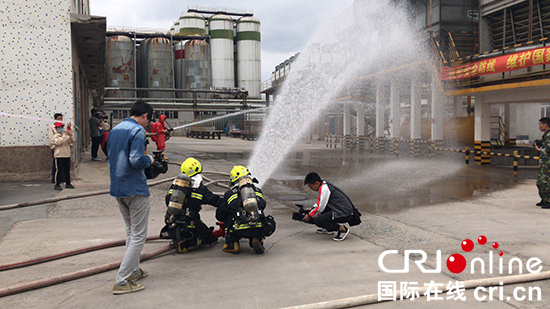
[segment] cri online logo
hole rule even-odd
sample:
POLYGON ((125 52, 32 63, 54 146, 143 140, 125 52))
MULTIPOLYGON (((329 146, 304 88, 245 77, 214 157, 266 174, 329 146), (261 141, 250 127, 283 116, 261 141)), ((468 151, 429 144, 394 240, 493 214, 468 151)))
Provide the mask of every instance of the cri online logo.
MULTIPOLYGON (((404 250, 404 265, 403 269, 388 269, 384 264, 384 259, 386 255, 393 254, 398 254, 398 250, 385 250, 379 257, 378 262, 380 269, 388 273, 409 273, 409 260, 411 254, 419 254, 422 258, 414 261, 418 268, 424 273, 441 273, 441 250, 436 250, 436 268, 432 270, 426 269, 423 265, 426 261, 428 257, 425 251, 421 250, 404 250)), ((467 266, 466 260, 462 254, 456 253, 449 256, 446 262, 446 266, 449 271, 456 274, 463 272, 467 266)), ((543 262, 539 258, 533 257, 528 260, 525 267, 529 273, 537 273, 542 270, 542 266, 538 266, 543 262)), ((476 265, 479 265, 481 275, 485 273, 485 261, 478 257, 470 261, 471 267, 471 273, 474 274, 476 265)), ((517 263, 519 275, 523 273, 523 261, 516 257, 509 260, 508 267, 509 274, 512 274, 514 263, 517 263)), ((471 252, 474 248, 474 242, 469 239, 465 239, 461 244, 462 250, 466 252, 471 252)), ((504 252, 500 251, 498 261, 498 273, 504 274, 504 263, 502 257, 504 252)), ((493 274, 493 266, 494 262, 493 251, 489 251, 488 264, 489 273, 493 274)), ((486 236, 479 236, 477 240, 479 245, 483 246, 488 243, 486 236)), ((495 241, 491 246, 495 250, 499 248, 499 244, 495 241)))

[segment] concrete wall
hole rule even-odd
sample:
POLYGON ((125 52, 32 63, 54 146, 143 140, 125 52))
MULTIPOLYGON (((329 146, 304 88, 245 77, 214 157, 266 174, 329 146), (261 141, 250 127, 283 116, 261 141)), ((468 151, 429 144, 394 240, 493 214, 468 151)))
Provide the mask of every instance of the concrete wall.
MULTIPOLYGON (((40 0, 27 0, 23 6, 19 1, 3 2, 1 14, 4 25, 2 30, 10 35, 3 36, 0 46, 0 65, 2 73, 2 100, 0 100, 0 108, 3 112, 49 119, 53 119, 54 112, 59 112, 65 115, 66 120, 71 120, 73 114, 72 93, 71 50, 71 41, 69 4, 67 0, 52 0, 47 2, 40 0)), ((47 132, 50 122, 10 117, 0 117, 0 126, 7 129, 0 131, 0 146, 33 146, 48 145, 47 132)))
POLYGON ((517 104, 517 135, 529 135, 529 141, 532 142, 536 139, 540 139, 542 137, 542 133, 538 128, 538 121, 541 117, 541 113, 540 108, 541 104, 517 104))

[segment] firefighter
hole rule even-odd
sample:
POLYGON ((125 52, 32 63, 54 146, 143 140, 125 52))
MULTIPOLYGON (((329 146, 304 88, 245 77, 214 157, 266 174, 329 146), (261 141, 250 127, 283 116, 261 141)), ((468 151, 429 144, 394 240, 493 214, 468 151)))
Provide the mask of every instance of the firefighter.
POLYGON ((167 134, 168 136, 170 130, 166 129, 166 125, 165 121, 167 117, 164 115, 160 115, 159 120, 158 122, 155 122, 151 124, 151 133, 158 133, 155 135, 151 135, 151 139, 156 143, 157 147, 157 151, 164 151, 166 146, 165 147, 165 142, 167 139, 167 134))
POLYGON ((217 237, 213 232, 201 219, 199 213, 203 204, 208 204, 218 208, 223 202, 221 198, 210 191, 206 186, 202 184, 202 177, 201 173, 203 170, 201 163, 194 158, 190 157, 183 162, 181 166, 181 173, 172 184, 165 198, 168 210, 165 216, 165 227, 161 230, 160 237, 174 240, 177 252, 182 253, 188 252, 188 249, 205 244, 209 245, 217 242, 217 237), (181 199, 179 210, 175 216, 171 206, 178 203, 174 197, 180 197, 181 199), (181 185, 180 179, 186 179, 186 185, 181 185), (177 194, 174 190, 180 190, 177 194))
POLYGON ((225 252, 237 254, 240 252, 239 241, 242 238, 248 238, 250 247, 252 247, 256 254, 263 254, 265 250, 263 243, 263 239, 273 233, 275 229, 275 222, 271 216, 266 217, 263 213, 266 206, 262 191, 253 184, 259 182, 252 177, 248 169, 243 166, 234 166, 230 173, 231 188, 225 194, 223 200, 223 204, 216 209, 216 218, 224 223, 226 231, 225 244, 222 250, 225 252))

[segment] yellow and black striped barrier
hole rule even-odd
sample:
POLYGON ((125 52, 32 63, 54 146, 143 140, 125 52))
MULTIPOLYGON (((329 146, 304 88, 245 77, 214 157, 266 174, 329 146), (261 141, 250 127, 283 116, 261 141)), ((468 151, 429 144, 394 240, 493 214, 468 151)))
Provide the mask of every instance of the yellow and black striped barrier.
POLYGON ((513 158, 513 174, 516 178, 518 175, 519 159, 528 159, 537 160, 540 158, 537 156, 523 156, 519 155, 518 151, 516 150, 511 154, 497 153, 493 152, 471 151, 470 152, 469 147, 465 147, 467 148, 464 150, 445 148, 437 148, 434 150, 446 151, 457 152, 461 152, 465 153, 465 158, 466 166, 469 166, 469 158, 470 154, 478 155, 482 155, 490 157, 492 156, 511 157, 513 158))
POLYGON ((389 143, 389 153, 399 156, 399 147, 401 142, 409 144, 411 157, 416 157, 421 156, 421 144, 427 144, 428 153, 427 154, 428 158, 434 158, 436 155, 436 151, 456 152, 465 154, 465 165, 469 166, 472 155, 475 161, 479 165, 490 165, 490 160, 492 156, 505 157, 513 158, 513 165, 514 177, 518 177, 519 159, 538 160, 539 156, 533 156, 519 155, 517 150, 512 153, 498 153, 484 150, 490 149, 490 142, 480 142, 476 141, 472 151, 468 146, 464 149, 459 149, 445 148, 441 147, 443 141, 405 139, 397 138, 389 138, 381 137, 381 138, 370 136, 351 136, 353 135, 341 136, 328 134, 325 138, 325 143, 327 148, 337 148, 339 141, 342 147, 351 148, 356 148, 364 150, 367 145, 371 153, 378 152, 376 153, 386 152, 386 143, 389 143))
POLYGON ((513 170, 513 174, 516 179, 518 175, 518 159, 519 155, 518 154, 518 150, 514 151, 514 155, 513 170))

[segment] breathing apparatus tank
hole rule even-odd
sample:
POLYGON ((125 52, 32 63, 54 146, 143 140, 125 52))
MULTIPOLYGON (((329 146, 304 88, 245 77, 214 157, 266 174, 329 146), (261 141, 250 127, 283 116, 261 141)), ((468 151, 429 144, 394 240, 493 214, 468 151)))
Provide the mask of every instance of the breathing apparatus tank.
POLYGON ((175 180, 173 192, 168 205, 168 211, 173 217, 177 216, 181 214, 183 209, 183 206, 187 197, 190 193, 192 189, 191 184, 192 180, 185 173, 181 173, 175 180))
POLYGON ((255 191, 254 188, 253 181, 249 174, 244 176, 241 176, 238 180, 239 193, 242 201, 242 205, 244 212, 240 214, 242 219, 247 222, 251 226, 255 226, 261 222, 261 210, 259 209, 255 191))

